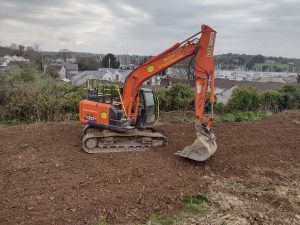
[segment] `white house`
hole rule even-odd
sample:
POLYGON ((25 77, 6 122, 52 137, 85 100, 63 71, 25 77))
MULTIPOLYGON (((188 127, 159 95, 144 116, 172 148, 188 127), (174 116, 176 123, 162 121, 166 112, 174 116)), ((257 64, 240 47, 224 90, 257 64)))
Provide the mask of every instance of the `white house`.
POLYGON ((0 68, 4 69, 8 67, 9 65, 13 65, 17 66, 23 63, 29 62, 29 60, 24 58, 23 57, 14 55, 14 56, 7 55, 1 58, 0 56, 0 68))
POLYGON ((79 73, 71 78, 72 82, 80 85, 85 83, 86 79, 89 78, 95 78, 108 81, 115 82, 120 82, 124 83, 127 77, 132 71, 133 70, 122 70, 114 69, 100 68, 100 69, 93 71, 84 71, 79 73))
POLYGON ((53 70, 53 72, 58 74, 59 78, 64 81, 69 81, 73 78, 72 77, 77 75, 78 73, 78 64, 70 64, 66 63, 62 64, 52 63, 48 65, 46 63, 44 66, 44 71, 48 71, 53 70))

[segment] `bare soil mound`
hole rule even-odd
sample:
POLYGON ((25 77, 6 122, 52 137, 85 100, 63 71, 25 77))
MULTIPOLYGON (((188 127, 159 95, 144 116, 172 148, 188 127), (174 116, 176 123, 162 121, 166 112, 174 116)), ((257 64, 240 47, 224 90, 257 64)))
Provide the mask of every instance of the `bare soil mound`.
MULTIPOLYGON (((194 125, 182 124, 161 124, 156 127, 158 131, 167 136, 169 143, 166 147, 140 152, 132 152, 101 154, 87 154, 81 150, 82 126, 78 122, 42 123, 14 126, 0 126, 0 224, 85 224, 100 217, 104 218, 108 223, 125 224, 143 222, 153 213, 159 214, 178 209, 182 206, 182 196, 208 192, 214 182, 218 179, 241 179, 248 188, 257 185, 254 173, 258 176, 265 176, 273 180, 287 179, 300 181, 299 173, 291 173, 284 175, 276 171, 300 171, 300 111, 288 111, 268 119, 259 121, 236 123, 223 123, 215 125, 215 131, 217 135, 218 151, 211 159, 203 163, 198 163, 178 157, 174 153, 193 142, 195 135, 194 125), (257 168, 264 172, 259 174, 257 168)), ((262 201, 272 204, 272 199, 265 197, 262 201)), ((293 211, 298 209, 286 203, 286 207, 293 211)))

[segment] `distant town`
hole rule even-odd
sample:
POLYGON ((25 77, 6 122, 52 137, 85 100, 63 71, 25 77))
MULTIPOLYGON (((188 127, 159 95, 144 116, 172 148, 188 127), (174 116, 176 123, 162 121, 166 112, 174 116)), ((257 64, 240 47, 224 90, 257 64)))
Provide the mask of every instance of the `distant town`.
MULTIPOLYGON (((39 46, 26 46, 13 44, 8 47, 0 47, 0 71, 10 70, 16 68, 25 63, 32 63, 37 65, 44 74, 59 79, 63 82, 71 82, 78 85, 84 84, 88 78, 97 78, 104 81, 124 83, 128 75, 136 68, 153 56, 124 55, 83 53, 63 49, 58 52, 54 52, 40 51, 39 46)), ((294 59, 279 57, 267 57, 260 55, 248 55, 232 54, 215 55, 215 64, 216 92, 219 97, 219 101, 226 102, 234 88, 241 84, 246 84, 260 90, 264 90, 273 89, 285 83, 295 83, 300 82, 300 59, 294 59)), ((193 72, 189 68, 190 63, 194 63, 189 58, 174 65, 147 81, 144 85, 169 87, 177 83, 192 83, 193 77, 193 72)))

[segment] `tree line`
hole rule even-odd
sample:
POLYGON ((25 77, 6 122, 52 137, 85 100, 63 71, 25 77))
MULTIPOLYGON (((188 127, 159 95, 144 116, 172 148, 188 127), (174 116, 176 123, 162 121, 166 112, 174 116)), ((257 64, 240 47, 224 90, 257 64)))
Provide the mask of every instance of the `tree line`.
MULTIPOLYGON (((35 44, 32 46, 28 46, 12 44, 10 47, 6 47, 0 46, 0 57, 7 55, 12 55, 23 56, 39 66, 42 71, 41 63, 50 63, 53 59, 60 58, 66 61, 69 58, 75 58, 80 70, 95 70, 99 68, 120 68, 121 61, 126 64, 131 64, 136 67, 144 63, 148 59, 152 56, 124 55, 116 55, 109 53, 105 55, 101 54, 75 52, 65 49, 63 49, 57 52, 51 52, 41 51, 39 45, 35 44)), ((280 57, 269 57, 261 55, 252 55, 228 53, 214 56, 214 62, 217 69, 234 70, 238 69, 245 70, 280 72, 300 72, 300 59, 280 57)), ((189 58, 177 64, 174 66, 188 68, 191 59, 189 58)))
POLYGON ((269 71, 274 72, 300 72, 300 59, 280 57, 269 57, 261 55, 255 55, 237 54, 227 53, 229 54, 215 55, 214 60, 215 64, 218 69, 233 70, 239 69, 246 70, 252 70, 265 72, 269 71))
MULTIPOLYGON (((222 114, 226 113, 230 113, 254 111, 269 112, 276 113, 288 109, 300 109, 300 85, 295 85, 286 84, 279 88, 271 91, 262 92, 261 93, 250 87, 246 86, 242 86, 235 89, 229 99, 227 104, 219 103, 216 95, 215 98, 216 102, 214 105, 215 111, 222 114)), ((194 110, 195 101, 194 94, 194 88, 188 85, 181 84, 177 84, 168 89, 163 88, 155 90, 158 97, 159 107, 162 111, 174 111, 178 110, 183 111, 190 110, 194 110)), ((206 111, 210 111, 209 94, 208 92, 205 107, 206 111)))

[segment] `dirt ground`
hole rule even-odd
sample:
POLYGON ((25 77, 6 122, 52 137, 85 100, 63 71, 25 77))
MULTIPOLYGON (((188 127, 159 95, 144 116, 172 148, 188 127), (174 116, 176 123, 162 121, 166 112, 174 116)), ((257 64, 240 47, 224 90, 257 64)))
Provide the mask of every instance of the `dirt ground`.
POLYGON ((192 124, 161 124, 156 127, 158 131, 167 136, 169 142, 168 146, 143 152, 132 152, 101 154, 87 154, 81 150, 82 126, 76 121, 43 123, 13 126, 0 126, 0 224, 87 224, 102 217, 109 224, 130 224, 145 223, 151 214, 161 214, 175 211, 183 207, 182 199, 183 195, 205 194, 210 199, 206 216, 188 216, 179 224, 300 224, 300 110, 296 111, 287 111, 271 118, 259 121, 236 123, 222 123, 214 125, 217 136, 218 152, 205 163, 197 163, 174 155, 175 152, 192 143, 195 137, 195 131, 192 124))

